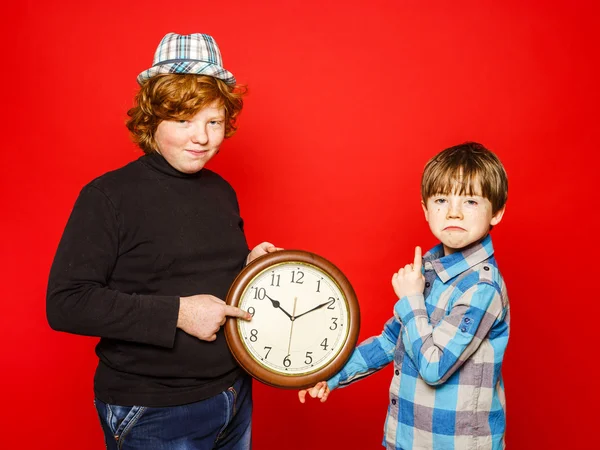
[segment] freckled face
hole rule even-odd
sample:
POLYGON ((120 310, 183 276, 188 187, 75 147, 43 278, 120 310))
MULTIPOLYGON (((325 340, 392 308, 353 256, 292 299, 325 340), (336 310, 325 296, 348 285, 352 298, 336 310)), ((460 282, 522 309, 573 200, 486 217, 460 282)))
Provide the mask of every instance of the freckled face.
POLYGON ((172 167, 181 172, 191 174, 200 171, 211 158, 217 153, 224 139, 225 127, 225 119, 224 108, 215 103, 199 111, 195 116, 188 120, 165 120, 158 125, 155 135, 158 151, 172 167))
POLYGON ((502 218, 504 212, 504 208, 493 215, 490 200, 479 195, 462 195, 452 194, 431 196, 423 206, 425 217, 433 234, 443 245, 445 255, 459 251, 473 243, 477 242, 486 236, 491 226, 498 224, 502 218))

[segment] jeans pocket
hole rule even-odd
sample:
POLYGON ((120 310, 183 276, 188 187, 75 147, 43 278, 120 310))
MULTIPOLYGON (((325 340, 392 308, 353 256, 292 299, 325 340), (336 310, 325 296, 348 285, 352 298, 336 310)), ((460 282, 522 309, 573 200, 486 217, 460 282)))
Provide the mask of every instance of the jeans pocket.
POLYGON ((232 386, 228 388, 228 390, 232 395, 232 416, 235 416, 236 412, 236 408, 237 398, 238 394, 234 386, 232 386))
POLYGON ((138 406, 124 406, 104 403, 96 399, 95 401, 98 410, 111 432, 114 439, 118 442, 122 442, 126 435, 139 420, 147 409, 146 407, 138 406))

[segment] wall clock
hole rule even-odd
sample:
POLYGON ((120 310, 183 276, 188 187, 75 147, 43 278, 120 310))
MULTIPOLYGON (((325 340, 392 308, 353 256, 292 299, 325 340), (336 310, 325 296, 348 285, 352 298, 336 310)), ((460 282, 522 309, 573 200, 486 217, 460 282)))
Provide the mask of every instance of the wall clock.
POLYGON ((283 250, 262 256, 244 268, 233 283, 228 293, 226 302, 249 312, 253 316, 250 322, 230 317, 225 326, 225 333, 229 347, 238 363, 251 375, 262 382, 280 388, 306 388, 329 378, 339 371, 355 348, 360 326, 360 314, 355 292, 345 275, 332 263, 316 254, 299 250, 283 250))

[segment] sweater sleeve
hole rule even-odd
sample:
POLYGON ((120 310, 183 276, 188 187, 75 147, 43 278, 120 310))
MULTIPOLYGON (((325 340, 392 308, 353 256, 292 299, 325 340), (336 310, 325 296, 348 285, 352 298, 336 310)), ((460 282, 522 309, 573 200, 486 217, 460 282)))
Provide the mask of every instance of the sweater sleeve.
POLYGON ((137 342, 171 348, 174 343, 179 307, 179 297, 129 294, 109 288, 110 277, 119 257, 119 225, 117 213, 113 205, 104 193, 92 185, 87 185, 81 192, 75 204, 58 247, 50 272, 47 293, 46 309, 48 322, 54 330, 83 335, 137 342))
POLYGON ((391 318, 385 325, 381 335, 372 337, 361 343, 354 351, 342 369, 327 382, 330 389, 334 389, 338 387, 345 387, 351 383, 366 377, 376 372, 384 367, 393 360, 395 347, 399 336, 401 325, 395 318, 391 318))

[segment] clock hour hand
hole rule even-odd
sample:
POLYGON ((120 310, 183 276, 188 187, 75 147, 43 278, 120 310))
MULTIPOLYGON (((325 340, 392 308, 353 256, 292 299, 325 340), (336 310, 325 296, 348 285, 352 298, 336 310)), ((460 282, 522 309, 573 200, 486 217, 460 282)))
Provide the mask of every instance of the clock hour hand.
POLYGON ((279 308, 289 319, 293 321, 294 319, 295 318, 291 315, 284 309, 280 306, 280 302, 276 300, 272 299, 272 298, 265 294, 265 295, 271 302, 274 308, 279 308))
POLYGON ((302 316, 309 313, 335 302, 335 298, 334 300, 330 300, 315 307, 309 310, 294 317, 294 319, 297 319, 302 316))

